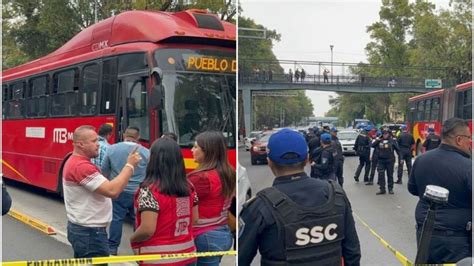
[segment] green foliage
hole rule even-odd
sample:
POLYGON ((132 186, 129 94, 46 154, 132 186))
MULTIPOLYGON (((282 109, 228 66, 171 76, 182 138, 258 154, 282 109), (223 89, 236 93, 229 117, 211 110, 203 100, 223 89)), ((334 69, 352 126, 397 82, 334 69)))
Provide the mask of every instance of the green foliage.
MULTIPOLYGON (((435 5, 426 1, 418 0, 411 4, 408 0, 383 0, 379 14, 381 19, 366 28, 372 39, 366 46, 369 64, 382 64, 388 66, 391 70, 365 68, 362 64, 350 70, 354 73, 363 73, 372 77, 385 77, 389 76, 427 78, 439 78, 451 81, 455 85, 472 79, 472 25, 471 0, 451 0, 450 9, 435 13, 435 5), (439 71, 426 72, 415 66, 420 66, 429 68, 440 67, 439 71)), ((349 121, 355 118, 365 117, 377 123, 395 120, 394 116, 389 118, 389 106, 406 114, 408 99, 416 94, 410 93, 400 93, 398 94, 363 94, 359 95, 349 94, 339 94, 337 101, 333 101, 331 111, 333 115, 336 111, 341 121, 349 121)))
MULTIPOLYGON (((295 91, 279 91, 274 95, 283 94, 293 95, 295 96, 257 96, 253 97, 254 101, 253 116, 256 127, 261 129, 265 126, 272 127, 276 125, 281 127, 286 126, 296 125, 305 117, 311 116, 313 112, 313 107, 310 99, 306 96, 304 91, 297 91, 295 95, 295 91)), ((281 36, 276 31, 268 29, 249 18, 239 17, 239 28, 246 28, 266 30, 267 39, 253 39, 243 38, 239 33, 239 73, 245 75, 257 69, 268 72, 270 70, 276 75, 285 73, 283 69, 277 61, 277 59, 272 50, 274 42, 280 40, 281 36), (265 60, 265 63, 252 61, 253 59, 265 60)), ((243 119, 242 106, 239 106, 239 117, 243 119)), ((242 119, 239 123, 243 125, 242 119)))
POLYGON ((272 50, 273 48, 273 42, 280 41, 281 36, 274 30, 270 30, 261 25, 256 24, 252 19, 240 16, 239 19, 239 28, 245 28, 265 30, 267 35, 267 39, 251 39, 239 37, 239 70, 244 71, 253 71, 254 69, 267 70, 271 69, 276 74, 283 74, 283 68, 278 64, 277 59, 272 50), (268 63, 253 62, 248 59, 253 59, 268 60, 268 63))

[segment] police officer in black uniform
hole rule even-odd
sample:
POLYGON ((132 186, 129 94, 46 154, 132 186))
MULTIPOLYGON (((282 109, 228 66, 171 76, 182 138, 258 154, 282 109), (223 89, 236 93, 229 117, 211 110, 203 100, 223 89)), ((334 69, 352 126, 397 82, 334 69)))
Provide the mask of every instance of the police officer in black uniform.
POLYGON ((393 189, 393 176, 394 170, 395 156, 394 152, 399 152, 398 144, 394 141, 389 130, 382 130, 382 139, 376 139, 372 146, 378 148, 378 161, 377 165, 378 177, 379 177, 378 182, 380 189, 376 194, 379 195, 386 194, 385 185, 385 172, 387 172, 387 183, 389 194, 394 194, 393 189))
POLYGON ((314 151, 310 156, 311 166, 311 177, 323 179, 327 180, 331 179, 332 180, 336 180, 334 163, 333 148, 331 144, 332 143, 331 138, 332 140, 330 133, 323 133, 320 138, 321 140, 321 146, 314 151))
POLYGON ((331 144, 333 151, 334 164, 335 174, 338 182, 341 187, 343 187, 344 180, 343 173, 344 158, 342 146, 337 136, 338 131, 336 127, 332 127, 331 130, 332 143, 331 144))
POLYGON ((436 208, 436 218, 434 224, 434 229, 430 243, 428 260, 425 262, 430 264, 453 263, 467 257, 472 257, 472 231, 471 227, 472 221, 472 170, 471 147, 471 135, 468 123, 458 118, 451 118, 443 123, 442 134, 442 143, 438 148, 420 156, 415 160, 408 184, 408 189, 411 194, 420 197, 415 212, 415 216, 417 227, 417 242, 419 241, 423 224, 430 204, 423 197, 427 185, 434 185, 443 187, 449 190, 448 204, 436 208))
POLYGON ((408 173, 408 177, 410 175, 412 166, 412 158, 413 146, 415 143, 413 136, 407 131, 407 129, 406 125, 402 125, 401 128, 402 132, 399 138, 398 139, 398 145, 400 150, 399 155, 398 173, 397 178, 398 176, 396 183, 398 184, 402 184, 403 168, 404 161, 406 164, 408 173))
POLYGON ((312 154, 316 149, 320 147, 320 138, 321 132, 318 130, 320 129, 316 127, 312 129, 313 133, 313 135, 309 140, 308 142, 309 154, 312 154))
POLYGON ((352 214, 350 203, 341 187, 335 182, 309 178, 304 171, 308 156, 306 142, 300 134, 288 129, 282 129, 270 137, 268 144, 268 165, 276 177, 271 188, 267 188, 257 193, 256 197, 245 203, 239 219, 239 241, 238 264, 244 266, 250 265, 258 249, 261 256, 260 265, 266 266, 291 265, 341 265, 341 258, 343 258, 346 266, 360 265, 360 246, 352 214))
POLYGON ((435 132, 434 128, 428 128, 428 134, 429 134, 423 144, 423 147, 425 147, 425 152, 436 148, 440 145, 441 141, 441 139, 435 132))
MULTIPOLYGON (((381 137, 382 136, 382 132, 381 130, 377 130, 376 134, 374 139, 371 140, 371 146, 373 149, 371 157, 371 170, 369 180, 369 184, 366 185, 372 185, 375 175, 378 162, 378 147, 376 146, 372 146, 372 145, 376 140, 376 139, 381 137)), ((379 184, 379 183, 380 182, 376 183, 379 184)))
POLYGON ((364 181, 367 186, 374 183, 369 180, 370 168, 371 164, 370 159, 370 148, 371 140, 367 133, 371 130, 369 127, 365 127, 360 133, 357 137, 355 143, 354 148, 356 152, 359 157, 359 164, 355 173, 354 178, 356 182, 359 182, 359 176, 365 164, 365 168, 364 181))

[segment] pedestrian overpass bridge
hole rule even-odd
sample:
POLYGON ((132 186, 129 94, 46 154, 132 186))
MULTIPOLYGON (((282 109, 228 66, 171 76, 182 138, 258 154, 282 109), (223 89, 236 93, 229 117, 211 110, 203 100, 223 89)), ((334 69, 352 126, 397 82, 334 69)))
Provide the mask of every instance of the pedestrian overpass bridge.
POLYGON ((272 91, 312 90, 354 93, 424 93, 438 89, 454 86, 454 81, 438 78, 448 76, 449 68, 445 67, 391 67, 383 65, 375 65, 360 63, 319 62, 311 61, 279 60, 266 60, 244 59, 239 58, 238 87, 243 97, 244 119, 246 132, 252 131, 252 91, 265 91, 267 95, 272 91))

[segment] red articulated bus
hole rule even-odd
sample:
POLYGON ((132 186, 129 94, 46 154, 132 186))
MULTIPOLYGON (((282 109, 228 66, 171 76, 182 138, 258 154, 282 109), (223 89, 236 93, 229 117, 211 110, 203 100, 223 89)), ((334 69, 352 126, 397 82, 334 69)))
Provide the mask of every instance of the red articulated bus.
POLYGON ((422 145, 428 132, 428 128, 434 128, 437 135, 440 135, 443 121, 453 117, 458 117, 467 120, 472 134, 472 81, 455 86, 454 88, 442 89, 416 96, 410 98, 409 101, 408 119, 407 124, 409 129, 412 133, 416 144, 416 155, 420 154, 423 150, 422 145))
POLYGON ((129 11, 104 20, 83 30, 60 48, 49 55, 17 67, 2 72, 3 109, 2 115, 3 135, 2 164, 4 177, 62 193, 61 177, 63 165, 72 152, 72 136, 76 127, 83 125, 91 125, 97 128, 105 122, 114 126, 113 142, 117 142, 125 128, 136 125, 140 130, 142 144, 147 147, 164 132, 174 132, 182 149, 188 172, 196 167, 190 150, 198 133, 207 130, 222 131, 228 143, 229 159, 235 168, 236 162, 236 141, 235 118, 236 94, 236 25, 220 20, 214 15, 201 10, 189 10, 175 13, 142 11, 129 11))

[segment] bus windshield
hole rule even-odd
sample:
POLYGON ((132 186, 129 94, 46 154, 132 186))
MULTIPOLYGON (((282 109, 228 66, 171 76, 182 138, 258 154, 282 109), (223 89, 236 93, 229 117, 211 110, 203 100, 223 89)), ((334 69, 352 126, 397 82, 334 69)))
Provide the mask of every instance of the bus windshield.
POLYGON ((164 107, 161 118, 162 131, 174 132, 178 137, 178 143, 184 147, 191 147, 194 143, 196 135, 207 130, 221 131, 225 137, 229 148, 235 148, 236 143, 235 132, 236 80, 232 64, 235 64, 235 53, 206 50, 176 49, 160 49, 155 52, 155 58, 157 65, 163 72, 162 86, 164 86, 164 107))

